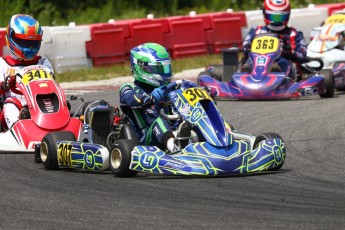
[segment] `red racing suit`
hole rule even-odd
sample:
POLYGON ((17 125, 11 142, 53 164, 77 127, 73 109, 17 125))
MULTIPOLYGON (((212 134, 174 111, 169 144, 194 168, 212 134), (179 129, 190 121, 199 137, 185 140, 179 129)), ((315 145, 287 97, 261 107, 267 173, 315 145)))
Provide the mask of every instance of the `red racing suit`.
MULTIPOLYGON (((3 127, 11 128, 16 121, 18 121, 19 117, 20 110, 27 104, 24 96, 11 91, 12 90, 6 90, 0 89, 0 93, 5 99, 2 111, 1 110, 0 117, 1 123, 3 127)), ((48 67, 53 72, 52 66, 48 59, 40 56, 35 57, 33 60, 27 61, 15 58, 12 54, 0 58, 0 83, 2 86, 6 76, 14 76, 18 71, 27 66, 34 65, 42 65, 48 67)))

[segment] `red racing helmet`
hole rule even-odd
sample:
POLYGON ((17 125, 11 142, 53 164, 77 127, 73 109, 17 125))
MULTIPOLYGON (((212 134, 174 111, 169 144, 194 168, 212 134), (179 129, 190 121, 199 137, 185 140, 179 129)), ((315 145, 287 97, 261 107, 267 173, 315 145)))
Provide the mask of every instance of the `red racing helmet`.
POLYGON ((263 6, 263 10, 264 20, 266 25, 279 26, 283 26, 283 25, 287 26, 289 20, 290 14, 291 9, 289 0, 264 0, 263 6))

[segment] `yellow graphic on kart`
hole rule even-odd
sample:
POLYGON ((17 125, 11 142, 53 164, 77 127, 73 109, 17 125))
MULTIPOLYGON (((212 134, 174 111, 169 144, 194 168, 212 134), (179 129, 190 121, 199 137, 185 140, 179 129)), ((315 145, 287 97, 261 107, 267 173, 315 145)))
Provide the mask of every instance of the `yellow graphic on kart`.
POLYGON ((195 106, 195 104, 201 100, 205 99, 210 100, 212 100, 211 96, 208 93, 205 89, 201 88, 189 88, 189 89, 184 90, 182 94, 186 99, 191 106, 195 106))
POLYGON ((54 80, 54 79, 53 75, 49 72, 43 69, 35 69, 27 72, 22 76, 22 80, 21 80, 24 85, 30 84, 29 83, 29 82, 40 79, 49 79, 54 80))
POLYGON ((343 14, 337 14, 333 15, 327 18, 325 22, 325 25, 334 24, 340 24, 345 23, 345 15, 343 14))

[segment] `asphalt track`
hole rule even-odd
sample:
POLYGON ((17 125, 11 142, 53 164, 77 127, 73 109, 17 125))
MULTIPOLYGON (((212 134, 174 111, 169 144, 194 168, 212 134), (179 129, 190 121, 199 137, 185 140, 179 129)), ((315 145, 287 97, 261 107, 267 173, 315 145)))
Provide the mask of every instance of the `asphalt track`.
MULTIPOLYGON (((48 171, 44 169, 43 165, 34 163, 32 154, 21 155, 0 154, 0 229, 345 229, 345 94, 337 93, 335 97, 330 99, 320 99, 317 95, 306 99, 279 101, 220 101, 218 105, 225 118, 243 133, 258 134, 264 132, 276 132, 282 136, 287 146, 287 159, 281 170, 275 173, 241 176, 206 178, 195 177, 191 178, 141 174, 134 178, 116 178, 109 172, 95 173, 66 170, 48 171)), ((86 100, 105 99, 114 105, 118 104, 118 88, 106 86, 91 89, 73 90, 66 90, 66 94, 81 94, 86 100)))

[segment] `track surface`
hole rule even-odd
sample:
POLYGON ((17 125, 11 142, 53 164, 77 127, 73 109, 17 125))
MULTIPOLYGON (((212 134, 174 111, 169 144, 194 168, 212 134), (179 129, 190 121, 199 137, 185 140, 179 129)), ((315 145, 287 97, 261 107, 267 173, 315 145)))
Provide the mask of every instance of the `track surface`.
MULTIPOLYGON (((345 229, 345 94, 337 93, 336 98, 320 100, 316 95, 308 99, 285 101, 220 101, 218 105, 225 118, 243 133, 258 134, 262 132, 276 132, 282 136, 287 146, 287 161, 278 173, 243 176, 208 178, 167 177, 156 175, 139 174, 136 178, 124 179, 114 177, 110 172, 92 173, 69 170, 48 171, 43 169, 43 165, 34 163, 32 154, 20 155, 4 154, 0 155, 0 229, 345 229)), ((82 96, 87 100, 103 98, 115 105, 118 101, 118 91, 110 89, 99 92, 86 93, 82 96)))

